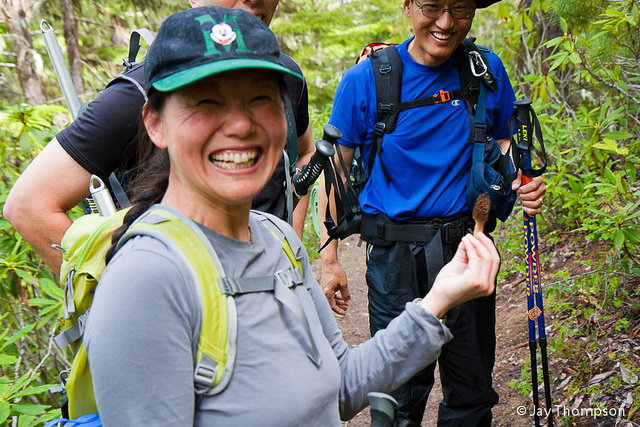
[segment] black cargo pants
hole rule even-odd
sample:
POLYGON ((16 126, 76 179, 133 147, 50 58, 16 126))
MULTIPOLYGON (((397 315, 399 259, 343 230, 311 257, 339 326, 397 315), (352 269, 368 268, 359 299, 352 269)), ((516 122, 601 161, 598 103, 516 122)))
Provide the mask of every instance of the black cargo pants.
MULTIPOLYGON (((405 224, 393 223, 380 214, 363 220, 363 237, 367 242, 367 279, 371 336, 387 326, 389 322, 403 311, 406 303, 424 296, 429 290, 437 273, 443 265, 452 259, 462 236, 473 223, 468 217, 438 220, 425 222, 426 235, 420 235, 415 221, 405 224), (409 236, 423 241, 388 241, 384 239, 409 238, 409 236), (408 233, 392 231, 403 225, 410 225, 408 233), (441 251, 441 262, 433 249, 441 251), (433 239, 440 239, 437 243, 430 245, 433 239)), ((454 339, 445 345, 438 360, 443 393, 443 399, 439 405, 438 426, 490 426, 492 418, 491 409, 498 401, 498 396, 492 387, 492 373, 495 357, 495 294, 474 300, 455 307, 447 313, 445 323, 454 335, 454 339)), ((434 384, 435 362, 392 393, 399 404, 399 411, 396 426, 419 426, 422 420, 428 396, 434 384)))

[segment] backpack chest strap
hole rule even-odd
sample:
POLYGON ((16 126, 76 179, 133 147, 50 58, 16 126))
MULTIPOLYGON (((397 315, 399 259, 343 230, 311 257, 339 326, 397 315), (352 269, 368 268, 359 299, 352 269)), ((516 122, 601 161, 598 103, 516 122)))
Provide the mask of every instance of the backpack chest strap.
POLYGON ((217 279, 222 293, 233 296, 249 293, 274 291, 278 280, 282 281, 289 289, 299 285, 303 285, 303 279, 299 269, 290 268, 279 271, 272 276, 250 277, 244 277, 236 279, 232 279, 228 277, 221 277, 217 279))
MULTIPOLYGON (((396 103, 382 104, 381 102, 378 106, 378 111, 384 112, 386 114, 395 114, 408 109, 430 105, 434 105, 444 103, 454 99, 464 99, 463 95, 459 90, 447 91, 441 89, 440 92, 433 95, 419 98, 414 100, 396 103)), ((384 128, 383 132, 387 130, 384 128)))

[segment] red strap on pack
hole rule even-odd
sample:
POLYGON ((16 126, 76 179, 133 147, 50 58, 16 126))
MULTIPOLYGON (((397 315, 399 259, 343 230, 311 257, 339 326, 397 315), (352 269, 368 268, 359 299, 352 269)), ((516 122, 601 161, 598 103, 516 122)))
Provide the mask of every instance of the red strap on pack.
POLYGON ((374 51, 390 46, 394 45, 396 45, 391 43, 377 42, 373 42, 375 43, 371 43, 363 48, 360 53, 355 63, 357 64, 358 63, 367 57, 374 51))

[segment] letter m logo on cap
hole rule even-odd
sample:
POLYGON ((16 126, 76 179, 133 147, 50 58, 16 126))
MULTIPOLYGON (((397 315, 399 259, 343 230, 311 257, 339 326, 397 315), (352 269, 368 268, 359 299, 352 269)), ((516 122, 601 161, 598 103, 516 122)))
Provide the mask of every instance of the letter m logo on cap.
POLYGON ((227 52, 230 52, 235 42, 236 46, 233 50, 237 52, 250 52, 245 43, 241 30, 237 26, 237 16, 224 15, 224 22, 218 23, 209 15, 204 15, 195 18, 203 28, 202 32, 206 47, 205 55, 215 55, 220 54, 222 49, 227 52), (232 28, 227 22, 232 21, 236 23, 236 28, 232 28), (204 24, 211 24, 210 30, 204 30, 210 26, 204 24))

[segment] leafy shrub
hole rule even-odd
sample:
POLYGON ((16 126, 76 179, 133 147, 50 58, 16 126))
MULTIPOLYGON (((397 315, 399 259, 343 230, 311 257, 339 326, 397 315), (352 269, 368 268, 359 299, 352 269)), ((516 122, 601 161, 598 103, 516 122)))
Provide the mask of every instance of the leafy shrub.
MULTIPOLYGON (((58 411, 50 411, 51 405, 58 406, 46 392, 58 382, 58 372, 69 366, 66 360, 52 342, 59 323, 62 291, 57 284, 56 279, 39 258, 4 218, 0 218, 0 308, 0 320, 3 332, 0 336, 0 425, 12 418, 21 426, 38 424, 54 417, 58 411)), ((2 179, 0 183, 3 204, 9 190, 25 166, 57 130, 52 124, 55 115, 66 111, 60 107, 50 106, 29 107, 19 106, 0 114, 3 118, 0 130, 0 155, 2 159, 2 179)))

